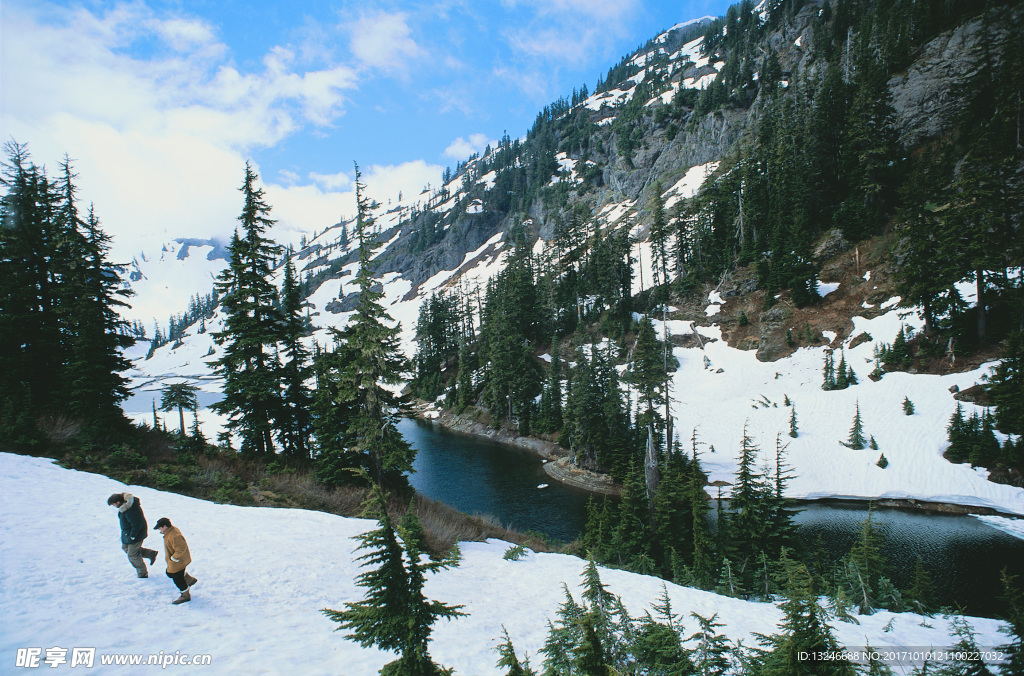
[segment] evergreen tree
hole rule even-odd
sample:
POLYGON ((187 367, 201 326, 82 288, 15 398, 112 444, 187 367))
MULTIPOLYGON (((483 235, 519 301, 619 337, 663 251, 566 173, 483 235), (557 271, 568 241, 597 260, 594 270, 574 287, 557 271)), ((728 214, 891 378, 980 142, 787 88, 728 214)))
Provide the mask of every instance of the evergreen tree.
POLYGON ((731 647, 726 636, 716 631, 724 624, 717 621, 717 613, 708 618, 703 617, 695 612, 691 612, 691 616, 697 621, 699 629, 687 638, 687 642, 696 643, 691 655, 695 674, 701 676, 723 676, 729 672, 732 666, 730 660, 731 647))
POLYGON ((131 328, 118 312, 129 293, 121 289, 120 268, 106 261, 110 241, 91 208, 86 220, 81 217, 74 182, 77 177, 66 157, 61 164, 61 177, 53 183, 32 163, 26 147, 11 141, 4 146, 8 157, 1 182, 7 190, 0 204, 0 299, 0 433, 15 443, 37 443, 40 439, 39 423, 46 418, 67 417, 83 425, 88 434, 106 436, 126 422, 118 404, 128 396, 127 382, 121 373, 129 366, 121 351, 132 343, 131 328))
POLYGON ((495 649, 499 654, 499 659, 496 665, 500 668, 509 668, 505 676, 536 676, 536 674, 529 666, 529 660, 525 659, 523 663, 519 661, 513 645, 506 629, 502 627, 502 641, 495 649))
POLYGON ((823 373, 823 380, 822 389, 827 390, 837 389, 836 373, 833 361, 833 354, 831 349, 826 349, 825 353, 823 373))
POLYGON ((165 385, 162 392, 160 410, 165 411, 178 410, 180 422, 179 430, 181 435, 185 436, 184 410, 196 411, 197 407, 196 393, 199 388, 186 382, 165 385))
POLYGON ((751 567, 747 565, 755 559, 757 553, 766 549, 769 530, 763 517, 771 491, 762 476, 756 472, 755 467, 759 449, 747 432, 747 427, 745 422, 742 438, 740 460, 737 470, 733 490, 729 501, 730 517, 729 527, 736 553, 749 577, 751 567))
POLYGON ((789 436, 792 438, 796 438, 799 436, 798 432, 797 421, 797 417, 795 411, 795 406, 793 406, 791 410, 791 414, 789 424, 789 436))
POLYGON ((951 621, 953 632, 959 639, 951 648, 951 654, 952 660, 933 672, 937 676, 995 676, 982 659, 980 650, 976 641, 976 634, 964 617, 954 617, 951 621))
POLYGON ((265 202, 263 189, 255 187, 258 177, 248 162, 242 187, 244 205, 239 219, 242 235, 236 230, 229 247, 229 265, 219 276, 215 287, 220 297, 225 318, 223 331, 212 334, 223 350, 222 356, 213 363, 216 373, 224 379, 224 398, 210 407, 229 417, 225 427, 241 436, 241 453, 252 456, 269 456, 275 452, 272 423, 281 403, 280 373, 275 350, 281 322, 277 292, 270 279, 275 259, 282 250, 264 235, 275 221, 269 218, 270 206, 265 202))
POLYGON ((1003 599, 1006 605, 1006 627, 1002 630, 1010 637, 1010 642, 999 648, 1007 655, 1002 672, 1008 676, 1024 676, 1024 593, 1018 585, 1016 576, 1011 576, 1004 568, 1001 574, 1001 579, 1003 586, 1003 599))
POLYGON ((859 409, 859 401, 856 406, 856 411, 849 437, 845 445, 850 448, 856 450, 860 450, 865 448, 867 441, 864 437, 863 430, 863 426, 859 409))
POLYGON ((636 659, 637 671, 654 676, 688 676, 694 673, 689 653, 683 646, 678 619, 673 612, 666 588, 662 592, 652 609, 659 615, 657 620, 648 612, 637 622, 627 651, 636 659))
POLYGON ((636 386, 645 408, 637 421, 637 427, 643 429, 651 426, 660 436, 664 422, 655 408, 665 404, 667 376, 678 364, 673 356, 666 360, 666 348, 656 335, 651 319, 646 317, 641 320, 637 337, 633 350, 633 358, 625 380, 636 386))
POLYGON ((1010 336, 1002 359, 994 369, 986 388, 996 407, 995 420, 997 428, 1004 433, 1020 435, 1024 434, 1024 339, 1018 331, 1010 336))
POLYGON ((906 395, 902 405, 905 415, 912 415, 916 412, 913 404, 906 395))
POLYGON ((281 376, 283 387, 281 406, 277 419, 281 445, 285 454, 295 458, 310 459, 311 455, 309 443, 312 432, 312 398, 307 383, 312 374, 309 352, 301 342, 307 331, 307 324, 302 312, 301 290, 297 282, 293 263, 290 257, 285 261, 285 271, 281 296, 282 323, 280 341, 285 360, 282 365, 281 376))
POLYGON ((694 584, 703 589, 712 589, 716 577, 715 554, 715 543, 708 525, 708 513, 710 509, 704 487, 703 473, 699 471, 699 465, 697 470, 691 472, 688 488, 689 508, 692 515, 692 573, 694 584))
POLYGON ((929 615, 933 606, 933 594, 931 577, 925 568, 922 560, 919 555, 916 560, 910 588, 903 592, 903 596, 911 609, 918 614, 929 615))
POLYGON ((847 660, 818 660, 814 656, 824 653, 838 651, 840 647, 826 621, 825 615, 812 591, 811 577, 805 565, 790 559, 784 555, 782 561, 786 600, 780 605, 785 615, 780 627, 782 633, 760 639, 772 650, 763 654, 755 663, 752 673, 762 676, 776 675, 781 676, 826 675, 843 676, 857 674, 855 666, 847 660), (809 660, 805 655, 812 656, 809 660))
POLYGON ((401 654, 399 659, 386 665, 380 672, 385 676, 441 676, 448 672, 433 663, 428 652, 429 636, 437 619, 451 619, 466 615, 458 610, 463 606, 453 606, 427 599, 422 592, 426 575, 455 565, 451 559, 422 562, 422 530, 411 512, 400 529, 395 528, 387 512, 387 501, 381 489, 374 485, 372 497, 373 506, 379 513, 377 528, 355 537, 361 542, 357 550, 368 550, 359 557, 363 567, 374 566, 357 577, 357 585, 367 590, 365 599, 355 602, 347 602, 344 610, 322 609, 323 613, 339 624, 338 630, 350 630, 349 638, 364 647, 374 646, 401 654), (397 537, 401 529, 402 543, 397 537))
POLYGON ((869 505, 868 517, 862 522, 858 538, 843 563, 842 582, 848 598, 856 605, 860 614, 871 614, 879 603, 879 599, 886 566, 886 561, 881 551, 881 538, 875 528, 873 505, 869 505))
POLYGON ((348 453, 357 453, 373 481, 383 485, 404 483, 401 473, 411 471, 415 452, 396 429, 398 416, 406 402, 384 386, 399 384, 407 370, 407 364, 398 344, 399 326, 391 326, 392 319, 381 304, 383 291, 375 289, 372 274, 372 257, 379 245, 373 233, 374 220, 357 165, 356 170, 357 215, 354 234, 357 244, 359 268, 354 280, 358 295, 355 311, 346 327, 336 338, 345 345, 341 367, 333 376, 337 392, 337 402, 346 406, 351 412, 347 425, 348 453))

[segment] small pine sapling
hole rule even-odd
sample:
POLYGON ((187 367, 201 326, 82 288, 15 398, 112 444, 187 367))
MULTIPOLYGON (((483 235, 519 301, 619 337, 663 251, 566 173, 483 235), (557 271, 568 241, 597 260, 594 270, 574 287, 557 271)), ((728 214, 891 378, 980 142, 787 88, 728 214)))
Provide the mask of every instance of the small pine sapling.
POLYGON ((787 328, 786 337, 786 345, 789 347, 795 347, 795 341, 792 334, 792 329, 787 328))
POLYGON ((874 435, 870 435, 869 448, 872 450, 879 450, 878 444, 873 436, 874 435))
POLYGON ((855 416, 848 440, 845 445, 850 448, 856 450, 860 450, 864 449, 867 442, 863 435, 863 426, 859 409, 859 401, 856 406, 856 411, 855 416))
POLYGON ((914 415, 915 409, 913 404, 906 395, 902 405, 904 413, 908 416, 914 415))
POLYGON ((848 366, 845 360, 845 354, 842 350, 839 364, 835 369, 834 389, 845 389, 849 387, 850 383, 848 379, 848 366))
POLYGON ((877 466, 884 469, 890 464, 882 452, 877 462, 877 466))
POLYGON ((791 400, 789 399, 787 394, 786 396, 784 393, 784 406, 788 407, 793 405, 791 400))
POLYGON ((836 379, 832 353, 830 350, 826 350, 825 355, 825 361, 823 369, 823 379, 822 390, 831 390, 836 389, 836 379))
POLYGON ((791 410, 791 414, 789 424, 790 428, 789 433, 790 438, 798 438, 797 417, 795 411, 795 405, 791 410))
POLYGON ((499 645, 495 647, 495 651, 499 653, 499 659, 496 664, 500 668, 508 668, 507 676, 535 676, 535 672, 530 668, 528 657, 522 662, 520 662, 515 652, 514 647, 508 634, 507 629, 503 626, 502 636, 503 640, 499 645))

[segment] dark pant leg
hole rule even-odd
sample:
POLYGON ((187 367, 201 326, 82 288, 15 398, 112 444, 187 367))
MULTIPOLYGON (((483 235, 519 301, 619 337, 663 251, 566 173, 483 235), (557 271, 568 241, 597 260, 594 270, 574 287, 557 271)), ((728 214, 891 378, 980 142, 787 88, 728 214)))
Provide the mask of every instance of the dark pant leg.
POLYGON ((123 544, 121 548, 125 551, 130 562, 136 570, 138 577, 143 578, 148 576, 148 571, 146 565, 143 560, 142 547, 141 543, 135 543, 131 544, 123 544))
POLYGON ((179 591, 183 592, 187 591, 188 587, 185 581, 185 569, 174 573, 166 572, 167 576, 172 579, 179 591))

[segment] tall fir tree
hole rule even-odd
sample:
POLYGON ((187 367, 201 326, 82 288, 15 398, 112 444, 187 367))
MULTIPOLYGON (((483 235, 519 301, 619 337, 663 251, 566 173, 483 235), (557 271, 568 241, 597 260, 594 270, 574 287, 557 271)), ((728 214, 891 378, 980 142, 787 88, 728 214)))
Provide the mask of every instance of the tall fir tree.
POLYGON ((307 319, 302 315, 303 305, 300 287, 291 258, 285 260, 285 271, 281 293, 281 326, 280 345, 284 360, 281 365, 282 398, 277 417, 277 424, 283 453, 291 457, 307 460, 311 458, 310 439, 312 432, 312 396, 307 382, 312 375, 309 352, 301 340, 307 335, 307 319))
POLYGON ((78 205, 74 171, 66 156, 61 164, 61 176, 52 183, 32 162, 26 147, 11 141, 4 146, 8 157, 1 180, 7 191, 0 203, 0 298, 0 432, 16 443, 34 444, 42 440, 41 422, 49 418, 70 418, 90 435, 107 436, 126 421, 118 404, 128 396, 127 381, 121 373, 129 366, 121 351, 133 342, 128 323, 118 314, 128 293, 120 288, 119 267, 108 262, 109 238, 102 230, 92 208, 83 220, 78 205))
POLYGON ((339 624, 338 630, 350 630, 349 638, 364 647, 375 646, 381 649, 399 653, 399 659, 386 665, 381 671, 382 676, 442 676, 448 672, 434 664, 428 653, 429 636, 437 619, 452 619, 462 615, 461 606, 452 606, 427 599, 422 592, 427 573, 432 573, 454 565, 452 560, 422 562, 421 532, 415 517, 407 518, 403 528, 396 529, 387 511, 387 499, 379 486, 374 485, 371 499, 373 508, 378 514, 378 528, 355 537, 361 542, 357 550, 367 550, 359 558, 363 567, 371 568, 357 576, 356 585, 368 590, 362 601, 346 602, 344 610, 322 609, 323 613, 339 624), (399 530, 403 532, 399 543, 399 530))
POLYGON ((222 356, 213 363, 215 370, 224 380, 224 398, 210 408, 228 416, 226 427, 241 437, 241 453, 262 458, 274 454, 274 419, 281 406, 280 370, 276 352, 281 322, 277 291, 270 278, 276 258, 282 249, 266 236, 266 232, 276 222, 269 217, 271 208, 264 198, 264 190, 257 187, 258 175, 247 161, 242 188, 243 208, 239 218, 241 234, 236 230, 229 247, 229 265, 218 277, 215 288, 220 297, 224 316, 224 330, 213 334, 214 339, 222 349, 222 356))
POLYGON ((339 370, 332 375, 337 389, 337 402, 351 410, 347 432, 349 444, 348 451, 358 454, 373 481, 385 486, 405 484, 402 473, 411 471, 415 452, 397 429, 398 416, 406 406, 405 398, 396 395, 387 387, 400 383, 408 370, 407 361, 401 352, 398 340, 400 328, 382 306, 383 291, 375 288, 373 276, 373 254, 379 247, 369 200, 357 165, 356 170, 356 191, 357 213, 354 236, 357 242, 359 268, 354 280, 357 290, 356 308, 346 328, 337 335, 345 356, 339 370))

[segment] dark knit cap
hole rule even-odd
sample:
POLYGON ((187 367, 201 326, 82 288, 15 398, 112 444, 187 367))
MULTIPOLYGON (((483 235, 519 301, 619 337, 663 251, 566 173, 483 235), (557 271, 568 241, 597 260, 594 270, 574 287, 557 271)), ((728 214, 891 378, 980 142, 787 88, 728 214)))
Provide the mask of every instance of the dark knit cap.
POLYGON ((154 529, 158 529, 162 527, 172 527, 170 520, 165 517, 161 517, 156 523, 154 529))

